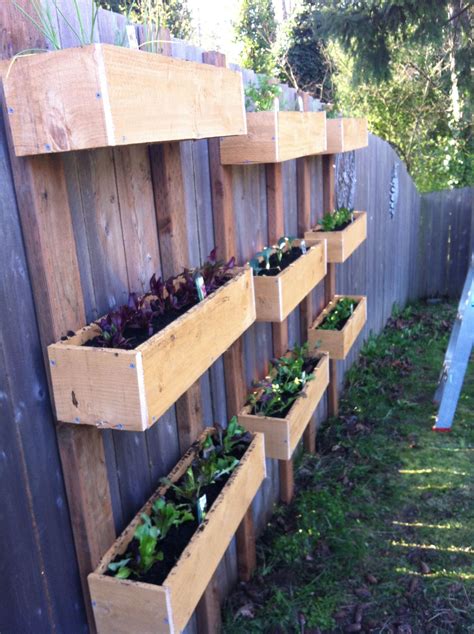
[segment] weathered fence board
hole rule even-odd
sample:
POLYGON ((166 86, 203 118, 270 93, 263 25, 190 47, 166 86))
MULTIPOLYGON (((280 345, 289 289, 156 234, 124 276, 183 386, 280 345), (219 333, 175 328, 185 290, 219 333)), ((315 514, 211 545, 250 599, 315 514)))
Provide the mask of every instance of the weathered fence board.
MULTIPOLYGON (((22 552, 31 553, 31 559, 23 560, 18 573, 23 581, 21 594, 9 596, 7 612, 0 611, 0 631, 9 631, 11 624, 24 631, 84 631, 85 626, 70 529, 49 402, 22 243, 5 141, 0 133, 0 201, 2 249, 2 270, 12 271, 0 287, 2 305, 21 297, 22 319, 18 324, 9 313, 2 317, 0 347, 2 443, 8 478, 9 522, 2 522, 2 543, 11 544, 15 537, 15 523, 40 527, 21 540, 22 552), (34 425, 34 434, 23 434, 15 419, 20 401, 24 430, 34 425)), ((68 297, 65 308, 73 317, 82 302, 89 321, 127 299, 128 291, 143 291, 152 273, 166 270, 165 244, 177 254, 186 252, 192 265, 202 262, 215 244, 216 228, 213 220, 208 143, 200 141, 180 143, 180 156, 183 167, 185 224, 170 237, 168 225, 157 226, 153 173, 158 168, 156 148, 137 146, 64 155, 53 163, 64 172, 66 188, 49 196, 63 196, 71 212, 73 252, 77 253, 82 297, 68 297)), ((339 364, 340 383, 369 332, 380 332, 395 304, 403 306, 407 300, 426 295, 459 294, 469 259, 472 230, 472 189, 419 195, 400 160, 388 144, 371 135, 368 148, 338 157, 337 203, 348 204, 368 213, 368 240, 337 271, 337 292, 368 295, 367 326, 345 362, 339 364), (399 194, 393 217, 389 214, 389 194, 394 164, 398 163, 399 194)), ((180 451, 174 405, 153 428, 143 434, 103 431, 103 438, 116 529, 121 530, 178 458, 180 451)), ((244 263, 267 243, 268 229, 266 183, 264 165, 232 167, 237 260, 244 263)), ((219 359, 200 380, 203 424, 226 423, 227 415, 223 359, 219 359)), ((264 374, 273 349, 272 330, 269 324, 256 324, 243 336, 246 385, 264 374)), ((268 477, 253 504, 256 530, 262 530, 280 490, 277 461, 267 460, 268 477)), ((297 236, 297 181, 296 160, 283 165, 285 232, 297 236)), ((308 159, 311 182, 311 220, 314 225, 323 211, 322 157, 308 159)), ((101 41, 112 43, 123 34, 125 19, 101 10, 96 34, 101 41)), ((232 544, 217 573, 221 599, 237 578, 236 543, 232 544)), ((176 56, 201 62, 203 51, 176 40, 169 49, 176 56)), ((301 341, 299 308, 289 316, 289 343, 301 341)), ((282 109, 296 108, 296 90, 285 88, 280 100, 282 109)), ((322 283, 313 293, 313 317, 324 307, 324 289, 322 283)), ((64 46, 76 44, 69 29, 60 30, 64 46)), ((318 409, 319 422, 326 416, 327 405, 325 398, 318 409)), ((253 72, 244 71, 245 83, 255 80, 253 72)), ((64 288, 52 289, 61 301, 64 288)), ((194 619, 186 632, 197 631, 194 619)))

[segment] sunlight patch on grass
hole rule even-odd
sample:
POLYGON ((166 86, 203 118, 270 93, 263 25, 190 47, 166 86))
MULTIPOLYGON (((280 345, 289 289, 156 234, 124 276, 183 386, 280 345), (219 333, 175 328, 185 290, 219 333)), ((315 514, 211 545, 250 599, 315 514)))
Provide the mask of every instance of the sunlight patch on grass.
POLYGON ((410 522, 392 521, 393 526, 394 525, 408 527, 420 528, 439 529, 462 529, 465 527, 460 523, 456 522, 445 524, 431 524, 419 522, 410 522))
POLYGON ((457 547, 449 545, 441 547, 433 544, 424 544, 401 542, 397 542, 393 540, 389 543, 393 546, 408 548, 424 549, 425 550, 432 550, 444 552, 461 553, 474 554, 474 549, 470 547, 457 547))
POLYGON ((427 575, 415 570, 404 567, 398 567, 394 570, 400 574, 421 577, 432 579, 446 578, 458 580, 469 581, 474 580, 474 573, 467 572, 461 569, 455 570, 447 570, 445 569, 431 572, 427 575))
POLYGON ((423 474, 442 473, 446 473, 454 475, 468 476, 469 474, 464 471, 457 471, 452 469, 440 468, 426 468, 422 469, 400 469, 397 471, 401 474, 423 474))

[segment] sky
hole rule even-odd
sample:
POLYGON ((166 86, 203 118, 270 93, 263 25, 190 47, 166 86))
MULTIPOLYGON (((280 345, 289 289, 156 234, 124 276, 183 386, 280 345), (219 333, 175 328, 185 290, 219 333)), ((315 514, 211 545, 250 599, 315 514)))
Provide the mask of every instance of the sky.
POLYGON ((228 62, 237 62, 239 57, 240 49, 238 45, 233 42, 233 23, 238 18, 239 4, 238 0, 188 0, 188 5, 192 12, 196 30, 193 40, 200 46, 209 50, 218 50, 226 54, 228 58, 228 62))
MULTIPOLYGON (((241 47, 233 41, 234 36, 233 25, 238 17, 240 0, 188 0, 188 5, 192 12, 196 31, 192 41, 204 48, 218 50, 226 54, 229 62, 238 62, 241 47)), ((273 0, 276 18, 281 21, 284 11, 288 14, 299 0, 273 0)))

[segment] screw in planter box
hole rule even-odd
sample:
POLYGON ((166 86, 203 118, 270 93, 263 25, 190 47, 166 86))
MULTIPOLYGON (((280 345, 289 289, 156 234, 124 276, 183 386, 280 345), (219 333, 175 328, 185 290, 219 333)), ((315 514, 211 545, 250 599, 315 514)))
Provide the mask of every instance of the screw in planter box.
POLYGON ((318 345, 320 349, 328 352, 331 359, 342 360, 346 358, 355 341, 365 325, 367 318, 367 298, 363 296, 349 296, 335 295, 334 299, 329 303, 312 324, 308 331, 308 339, 310 348, 318 345))
POLYGON ((144 431, 156 422, 159 418, 255 320, 253 277, 249 267, 235 268, 232 260, 220 270, 213 251, 208 262, 200 269, 208 295, 200 302, 192 271, 186 271, 180 276, 164 281, 153 276, 150 282, 150 293, 142 297, 131 294, 128 305, 119 308, 95 323, 48 347, 53 391, 57 417, 60 421, 126 430, 144 431))
POLYGON ((88 580, 98 634, 128 634, 132 632, 151 632, 171 634, 183 630, 213 575, 232 538, 265 476, 264 440, 262 434, 245 434, 233 419, 228 426, 234 428, 230 438, 214 429, 207 429, 182 458, 163 483, 108 551, 88 580), (203 492, 207 493, 208 504, 203 521, 199 524, 196 517, 195 504, 203 496, 203 492), (159 540, 161 529, 166 531, 165 540, 159 540), (168 557, 170 543, 175 557, 168 557), (143 564, 142 549, 148 560, 143 564), (236 459, 238 463, 232 464, 230 458, 236 459), (226 465, 218 462, 227 458, 226 465), (150 583, 151 577, 159 583, 150 583), (212 483, 213 473, 218 475, 212 483), (185 514, 193 515, 192 521, 185 514), (143 572, 146 563, 147 571, 143 572))
POLYGON ((124 145, 242 135, 247 133, 242 74, 232 70, 113 45, 92 43, 78 47, 17 57, 4 81, 4 89, 15 153, 20 156, 109 147, 124 145))

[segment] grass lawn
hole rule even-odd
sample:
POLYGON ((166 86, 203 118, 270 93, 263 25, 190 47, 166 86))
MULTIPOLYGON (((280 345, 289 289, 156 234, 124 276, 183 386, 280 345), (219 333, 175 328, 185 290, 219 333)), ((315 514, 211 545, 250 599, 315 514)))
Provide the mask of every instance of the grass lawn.
POLYGON ((384 632, 388 634, 461 633, 474 632, 474 362, 465 381, 453 429, 449 434, 432 432, 435 414, 433 397, 455 313, 453 304, 417 304, 394 316, 382 334, 368 341, 356 366, 349 372, 339 418, 328 421, 318 433, 318 454, 300 458, 296 467, 297 496, 289 507, 277 507, 270 523, 258 543, 258 568, 252 582, 240 585, 224 607, 224 632, 228 634, 275 633, 384 632))

